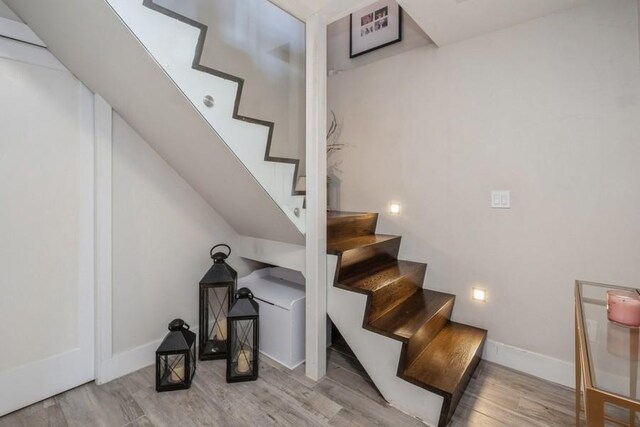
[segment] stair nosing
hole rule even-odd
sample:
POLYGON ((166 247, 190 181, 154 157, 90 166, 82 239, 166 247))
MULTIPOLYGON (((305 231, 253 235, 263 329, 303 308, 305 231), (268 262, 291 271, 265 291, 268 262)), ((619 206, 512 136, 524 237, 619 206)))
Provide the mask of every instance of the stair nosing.
POLYGON ((339 211, 330 211, 327 217, 327 222, 329 223, 333 221, 339 221, 343 219, 351 218, 364 217, 375 217, 379 215, 377 213, 363 212, 339 211), (338 216, 331 216, 331 212, 341 214, 345 214, 338 216))
POLYGON ((375 236, 384 238, 385 239, 373 242, 358 246, 351 247, 343 250, 338 250, 330 248, 330 244, 327 245, 327 253, 334 255, 340 255, 352 250, 362 249, 367 247, 388 242, 394 240, 400 240, 402 236, 396 235, 381 234, 375 233, 375 234, 360 236, 355 236, 343 239, 338 240, 337 242, 341 242, 349 240, 361 238, 369 236, 375 236))

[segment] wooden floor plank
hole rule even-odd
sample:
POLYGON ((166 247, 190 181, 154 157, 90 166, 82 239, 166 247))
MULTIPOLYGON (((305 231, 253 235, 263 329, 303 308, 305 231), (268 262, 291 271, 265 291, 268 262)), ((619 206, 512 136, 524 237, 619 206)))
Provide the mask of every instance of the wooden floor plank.
POLYGON ((142 416, 126 425, 123 427, 156 427, 151 422, 146 416, 142 416))
POLYGON ((35 404, 21 410, 0 418, 0 427, 26 427, 37 426, 64 427, 68 426, 66 419, 59 405, 56 404, 55 399, 49 399, 35 404))
POLYGON ((144 415, 139 405, 124 386, 119 379, 99 387, 94 382, 74 389, 56 397, 56 402, 61 408, 67 423, 70 427, 113 426, 122 426, 144 415))
MULTIPOLYGON (((154 367, 148 367, 105 385, 87 384, 0 418, 0 427, 42 427, 93 426, 118 427, 287 426, 424 426, 420 421, 389 406, 375 388, 356 359, 331 349, 328 354, 328 375, 317 383, 304 376, 304 366, 290 370, 265 357, 261 359, 261 374, 258 382, 228 385, 225 380, 225 361, 200 362, 191 390, 167 393, 155 393, 154 367)), ((483 361, 473 377, 451 422, 451 427, 529 427, 565 427, 573 424, 573 399, 571 390, 488 362, 483 361)))

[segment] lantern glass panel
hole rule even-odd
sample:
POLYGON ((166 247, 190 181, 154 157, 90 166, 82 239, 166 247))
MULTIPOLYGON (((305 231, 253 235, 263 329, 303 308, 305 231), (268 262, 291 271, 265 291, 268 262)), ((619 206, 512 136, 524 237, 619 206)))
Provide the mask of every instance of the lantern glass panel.
POLYGON ((226 354, 227 324, 227 319, 230 295, 228 287, 208 287, 204 289, 207 312, 205 316, 205 330, 207 331, 203 349, 201 350, 204 356, 218 353, 226 354))
POLYGON ((186 378, 185 374, 186 370, 186 360, 184 354, 172 354, 168 355, 160 355, 160 370, 161 374, 160 385, 165 386, 184 385, 186 382, 186 378))
POLYGON ((256 321, 252 319, 236 320, 234 319, 231 324, 230 334, 231 332, 230 340, 231 344, 229 374, 230 379, 252 378, 257 377, 257 347, 257 328, 256 321))

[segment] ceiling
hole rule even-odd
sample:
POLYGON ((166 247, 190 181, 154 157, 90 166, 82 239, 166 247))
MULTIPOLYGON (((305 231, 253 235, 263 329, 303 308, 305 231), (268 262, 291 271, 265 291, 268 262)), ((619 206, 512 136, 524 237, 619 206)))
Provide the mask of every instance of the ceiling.
POLYGON ((575 6, 584 0, 397 0, 401 5, 423 29, 436 45, 441 46, 470 38, 493 31, 505 28, 575 6))
MULTIPOLYGON (((436 45, 442 46, 515 25, 578 5, 585 0, 396 0, 404 9, 420 26, 436 45)), ((375 0, 270 0, 275 4, 303 20, 317 13, 321 13, 329 18, 330 22, 360 8, 375 2, 375 0)))
POLYGON ((376 0, 268 0, 300 19, 305 20, 311 16, 319 13, 328 18, 328 22, 332 22, 354 11, 376 2, 376 0))

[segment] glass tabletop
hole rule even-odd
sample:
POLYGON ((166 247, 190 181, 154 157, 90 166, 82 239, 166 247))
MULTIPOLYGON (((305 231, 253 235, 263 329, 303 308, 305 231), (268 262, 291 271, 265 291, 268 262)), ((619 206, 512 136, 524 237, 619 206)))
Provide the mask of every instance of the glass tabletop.
POLYGON ((593 384, 595 388, 637 401, 639 357, 639 329, 621 326, 608 320, 607 315, 607 290, 636 292, 634 289, 588 282, 578 282, 583 327, 587 348, 587 362, 593 384))

